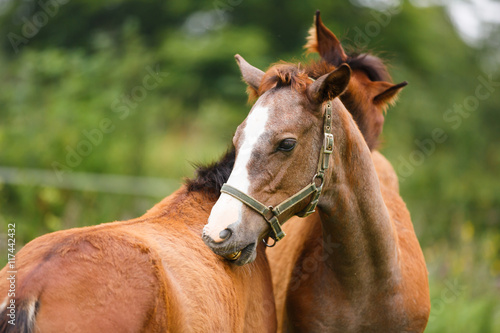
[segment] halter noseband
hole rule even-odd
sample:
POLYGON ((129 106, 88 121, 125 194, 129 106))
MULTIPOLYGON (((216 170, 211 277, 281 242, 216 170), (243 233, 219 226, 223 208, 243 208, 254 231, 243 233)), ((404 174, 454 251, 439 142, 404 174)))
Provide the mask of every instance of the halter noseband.
POLYGON ((266 206, 255 199, 232 186, 226 183, 221 187, 221 192, 230 195, 239 200, 263 216, 266 221, 270 224, 272 231, 270 237, 274 239, 275 243, 270 246, 266 242, 266 245, 272 247, 286 235, 280 226, 289 219, 292 215, 284 218, 286 212, 295 206, 301 203, 305 200, 312 194, 312 198, 306 208, 299 212, 294 214, 300 217, 305 217, 315 212, 323 186, 325 173, 329 166, 329 157, 333 150, 334 139, 332 132, 332 101, 325 102, 324 129, 324 139, 318 164, 317 172, 314 176, 312 182, 301 190, 275 207, 270 206, 266 206), (315 183, 319 179, 319 186, 315 183))

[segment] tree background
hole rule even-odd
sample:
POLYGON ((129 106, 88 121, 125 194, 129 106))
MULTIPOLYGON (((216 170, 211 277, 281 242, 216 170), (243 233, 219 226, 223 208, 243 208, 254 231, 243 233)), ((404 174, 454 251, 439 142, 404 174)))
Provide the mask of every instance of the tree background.
POLYGON ((234 130, 247 114, 245 88, 233 58, 237 52, 262 70, 280 59, 307 61, 302 49, 316 9, 321 9, 323 20, 351 51, 368 50, 386 59, 395 82, 409 81, 397 104, 387 111, 381 151, 392 163, 400 177, 401 193, 408 206, 428 264, 431 289, 432 311, 427 332, 500 332, 500 121, 499 28, 491 14, 500 7, 476 8, 477 1, 403 1, 393 0, 311 1, 217 0, 211 1, 93 0, 0 1, 0 70, 2 81, 0 92, 0 202, 1 248, 7 258, 7 224, 16 223, 17 249, 34 238, 48 232, 140 216, 194 173, 192 164, 214 161, 228 148, 234 130), (469 9, 476 21, 467 25, 462 14, 469 9))

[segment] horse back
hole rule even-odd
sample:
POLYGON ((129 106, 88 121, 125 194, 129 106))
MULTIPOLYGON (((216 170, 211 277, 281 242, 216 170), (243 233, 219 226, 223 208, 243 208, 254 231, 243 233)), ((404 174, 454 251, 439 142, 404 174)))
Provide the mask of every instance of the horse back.
MULTIPOLYGON (((16 313, 25 319, 26 325, 42 332, 93 332, 100 331, 135 332, 145 330, 158 330, 167 324, 158 313, 164 313, 166 307, 165 286, 158 266, 160 262, 142 240, 118 228, 97 226, 88 228, 67 230, 46 235, 27 244, 16 256, 17 266, 14 301, 21 306, 16 313)), ((7 266, 1 271, 0 294, 6 295, 9 287, 4 277, 9 274, 7 266)), ((15 327, 7 323, 1 323, 11 330, 15 327)))

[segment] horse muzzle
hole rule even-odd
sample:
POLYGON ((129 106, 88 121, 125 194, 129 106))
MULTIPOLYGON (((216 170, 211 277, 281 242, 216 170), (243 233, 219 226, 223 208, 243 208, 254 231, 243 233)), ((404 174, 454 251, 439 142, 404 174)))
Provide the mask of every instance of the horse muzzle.
POLYGON ((225 242, 222 244, 214 242, 212 238, 204 233, 202 237, 204 242, 214 253, 239 266, 241 266, 253 262, 255 259, 257 254, 256 247, 256 242, 249 243, 243 243, 225 242))

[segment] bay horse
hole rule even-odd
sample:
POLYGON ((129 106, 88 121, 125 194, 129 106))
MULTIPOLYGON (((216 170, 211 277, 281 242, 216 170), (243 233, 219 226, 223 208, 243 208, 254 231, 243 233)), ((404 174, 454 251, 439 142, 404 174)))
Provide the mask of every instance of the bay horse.
POLYGON ((15 267, 6 266, 0 273, 0 332, 55 332, 60 333, 101 332, 276 332, 276 317, 270 272, 263 245, 258 248, 259 258, 247 267, 238 267, 211 252, 203 243, 200 236, 210 211, 218 196, 213 189, 220 177, 230 173, 234 157, 231 152, 219 163, 218 174, 200 171, 200 175, 157 204, 142 217, 132 220, 55 232, 37 238, 25 245, 15 256, 15 267), (6 280, 13 276, 15 280, 6 280))
MULTIPOLYGON (((351 83, 351 69, 345 64, 325 66, 280 63, 263 72, 237 57, 244 80, 258 97, 247 118, 238 128, 233 139, 236 150, 234 169, 221 190, 222 194, 213 208, 203 232, 203 240, 215 253, 233 259, 236 265, 249 264, 258 257, 255 248, 268 234, 278 242, 287 232, 293 240, 280 242, 269 254, 273 275, 280 331, 330 332, 420 332, 425 329, 430 309, 428 282, 424 258, 413 229, 408 211, 398 192, 397 180, 391 166, 381 155, 370 152, 369 138, 339 99, 351 83), (283 229, 280 225, 295 215, 308 216, 304 219, 293 218, 283 229), (318 73, 320 67, 330 70, 325 73, 318 73)), ((402 86, 392 85, 380 96, 376 95, 366 102, 374 103, 394 96, 402 86)), ((358 65, 362 58, 344 59, 342 54, 339 61, 349 60, 358 65)), ((380 133, 371 123, 375 139, 380 133)), ((353 79, 362 75, 354 70, 353 79)), ((321 22, 317 14, 316 27, 321 22)), ((315 30, 318 36, 325 31, 315 30)))

